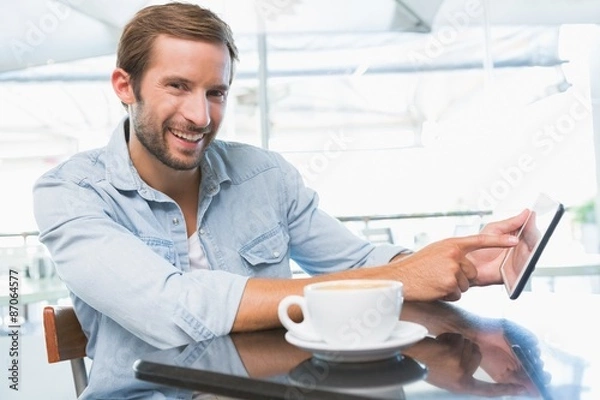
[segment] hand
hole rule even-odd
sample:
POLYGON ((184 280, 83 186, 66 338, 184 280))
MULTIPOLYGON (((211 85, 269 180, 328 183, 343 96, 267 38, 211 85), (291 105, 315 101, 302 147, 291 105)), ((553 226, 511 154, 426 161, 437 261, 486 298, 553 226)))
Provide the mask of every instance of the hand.
POLYGON ((427 338, 408 348, 403 353, 425 364, 428 370, 427 381, 431 384, 455 393, 461 393, 486 397, 514 395, 522 394, 526 390, 520 382, 505 381, 487 382, 476 379, 473 375, 479 367, 482 360, 482 354, 478 345, 460 334, 456 333, 443 333, 434 338, 427 338))
MULTIPOLYGON (((471 285, 476 286, 483 286, 502 283, 502 278, 499 269, 501 263, 506 253, 506 249, 495 247, 497 248, 488 248, 478 249, 468 254, 466 258, 477 268, 477 274, 475 278, 471 280, 471 285)), ((481 234, 498 235, 511 234, 516 235, 517 230, 525 223, 529 210, 523 210, 520 214, 504 220, 494 222, 487 225, 482 229, 481 234)))
MULTIPOLYGON (((509 383, 521 387, 524 391, 533 396, 539 394, 533 383, 527 374, 522 365, 515 356, 503 334, 503 330, 502 326, 492 327, 490 325, 489 329, 478 331, 476 337, 472 339, 477 343, 481 350, 483 357, 481 363, 481 367, 495 382, 509 383)), ((539 351, 536 338, 524 329, 507 321, 505 323, 510 324, 511 329, 520 331, 527 336, 527 347, 531 352, 539 351)))
MULTIPOLYGON (((449 300, 458 300, 463 292, 465 292, 478 277, 479 272, 474 263, 467 257, 469 253, 486 250, 497 253, 502 252, 504 248, 511 247, 517 243, 516 238, 503 229, 508 226, 518 225, 519 219, 515 218, 511 223, 504 222, 496 224, 497 228, 489 230, 485 233, 476 235, 442 240, 431 244, 413 254, 392 262, 387 267, 393 270, 387 275, 404 282, 404 296, 406 300, 414 300, 427 301, 440 299, 449 300)), ((489 253, 482 253, 483 258, 489 253)))
POLYGON ((498 395, 519 394, 528 394, 534 397, 539 397, 538 390, 513 352, 506 337, 516 338, 511 341, 517 343, 539 357, 539 343, 534 334, 523 327, 509 320, 483 317, 448 302, 408 302, 403 305, 402 319, 422 324, 435 339, 429 337, 406 349, 404 353, 424 363, 430 371, 430 383, 447 389, 464 393, 476 394, 487 390, 498 395), (481 382, 472 377, 476 369, 484 370, 495 384, 481 382))

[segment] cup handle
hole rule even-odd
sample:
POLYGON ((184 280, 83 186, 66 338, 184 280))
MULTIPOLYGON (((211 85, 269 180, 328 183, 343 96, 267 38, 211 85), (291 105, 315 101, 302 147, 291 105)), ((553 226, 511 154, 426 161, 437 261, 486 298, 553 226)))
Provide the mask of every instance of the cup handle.
POLYGON ((281 300, 278 307, 278 315, 281 322, 287 330, 302 340, 313 341, 322 341, 322 338, 318 335, 309 319, 304 297, 296 295, 290 295, 281 300), (289 317, 288 310, 291 305, 296 305, 300 307, 303 315, 303 321, 299 323, 295 322, 289 317))

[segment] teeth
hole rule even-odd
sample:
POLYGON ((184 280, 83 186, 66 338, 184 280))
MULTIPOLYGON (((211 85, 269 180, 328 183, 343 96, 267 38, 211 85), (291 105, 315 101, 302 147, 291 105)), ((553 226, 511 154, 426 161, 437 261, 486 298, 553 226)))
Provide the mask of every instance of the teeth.
POLYGON ((180 130, 170 129, 171 132, 176 136, 185 140, 193 142, 197 142, 203 139, 205 135, 206 134, 192 134, 181 131, 180 130))

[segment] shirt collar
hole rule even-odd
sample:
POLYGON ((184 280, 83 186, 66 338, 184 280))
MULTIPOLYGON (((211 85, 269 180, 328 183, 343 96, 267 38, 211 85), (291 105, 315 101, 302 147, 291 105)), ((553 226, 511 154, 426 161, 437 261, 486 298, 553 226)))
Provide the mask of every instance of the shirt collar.
POLYGON ((129 117, 124 117, 119 123, 113 132, 106 148, 107 165, 106 170, 106 177, 109 182, 119 190, 140 190, 145 184, 134 167, 128 151, 127 140, 129 124, 129 117))

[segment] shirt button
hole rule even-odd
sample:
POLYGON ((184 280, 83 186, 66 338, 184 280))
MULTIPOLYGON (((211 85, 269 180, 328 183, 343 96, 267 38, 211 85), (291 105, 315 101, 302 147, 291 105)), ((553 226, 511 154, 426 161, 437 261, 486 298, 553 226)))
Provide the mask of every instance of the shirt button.
POLYGON ((199 231, 201 235, 202 233, 202 236, 205 232, 203 228, 202 227, 199 231))
POLYGON ((273 253, 274 258, 275 257, 279 257, 280 253, 281 252, 275 251, 273 253))
POLYGON ((180 221, 179 220, 177 217, 173 218, 172 221, 173 225, 178 225, 180 221))

